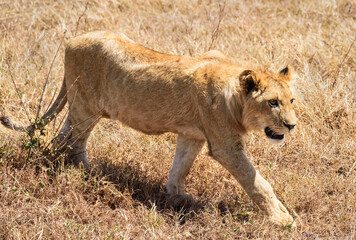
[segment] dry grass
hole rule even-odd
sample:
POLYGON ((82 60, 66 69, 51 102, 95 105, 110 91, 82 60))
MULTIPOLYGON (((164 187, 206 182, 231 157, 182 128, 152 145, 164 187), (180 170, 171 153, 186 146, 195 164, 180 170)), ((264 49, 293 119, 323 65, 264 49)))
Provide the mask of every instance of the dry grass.
MULTIPOLYGON (((288 64, 295 68, 298 97, 297 110, 300 121, 296 131, 282 146, 272 146, 258 133, 252 135, 248 143, 248 154, 261 173, 271 183, 282 202, 297 215, 298 231, 293 231, 272 226, 251 202, 228 172, 207 156, 205 150, 198 158, 187 180, 187 191, 193 194, 198 203, 192 211, 171 210, 165 203, 164 186, 173 157, 176 137, 171 134, 155 137, 147 136, 111 121, 103 121, 97 126, 90 139, 88 151, 93 168, 91 175, 60 162, 55 166, 48 164, 46 155, 23 135, 0 128, 0 239, 241 239, 251 238, 294 239, 354 239, 356 235, 356 169, 355 165, 356 139, 356 80, 356 3, 350 0, 331 1, 298 1, 294 0, 276 1, 228 1, 219 4, 212 1, 96 1, 54 1, 6 0, 0 2, 0 115, 9 115, 25 123, 29 123, 11 80, 10 69, 29 116, 35 119, 41 93, 56 51, 63 37, 65 42, 78 33, 100 29, 121 31, 141 44, 166 53, 198 56, 211 47, 222 51, 229 56, 256 62, 274 71, 288 64)), ((50 73, 42 108, 43 113, 62 81, 64 46, 61 47, 50 73)), ((55 124, 48 125, 46 135, 38 137, 42 146, 49 142, 60 121, 60 116, 55 124)))

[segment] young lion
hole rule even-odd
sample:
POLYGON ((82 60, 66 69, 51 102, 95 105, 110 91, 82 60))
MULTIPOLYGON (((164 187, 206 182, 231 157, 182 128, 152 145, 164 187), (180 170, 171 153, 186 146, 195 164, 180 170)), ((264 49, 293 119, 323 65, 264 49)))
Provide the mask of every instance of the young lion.
POLYGON ((263 130, 269 139, 276 142, 283 142, 285 133, 292 131, 296 124, 296 117, 292 106, 293 100, 290 88, 291 73, 288 67, 275 74, 259 69, 252 69, 237 63, 217 51, 211 51, 198 58, 162 54, 136 44, 126 37, 109 32, 91 32, 75 38, 68 44, 65 54, 65 75, 59 95, 49 110, 44 115, 41 122, 25 127, 17 124, 6 117, 1 118, 3 125, 14 130, 30 132, 42 128, 59 113, 68 101, 69 113, 64 125, 56 141, 59 146, 65 140, 70 159, 77 165, 81 162, 85 168, 90 168, 86 152, 86 143, 91 131, 100 118, 116 119, 137 130, 149 134, 160 134, 166 132, 178 133, 176 152, 166 187, 169 194, 174 198, 189 197, 184 190, 184 180, 203 145, 207 141, 210 154, 234 176, 251 198, 270 218, 273 222, 284 225, 293 223, 293 219, 283 205, 276 197, 270 185, 255 169, 247 157, 244 148, 244 138, 250 130, 263 130))

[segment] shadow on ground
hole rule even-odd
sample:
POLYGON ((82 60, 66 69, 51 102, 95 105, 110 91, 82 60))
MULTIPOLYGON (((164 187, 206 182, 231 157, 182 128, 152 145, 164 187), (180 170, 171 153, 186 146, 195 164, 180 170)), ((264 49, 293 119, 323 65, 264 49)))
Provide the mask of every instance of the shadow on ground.
MULTIPOLYGON (((178 196, 170 196, 166 194, 165 185, 165 180, 156 176, 153 176, 140 168, 139 163, 134 161, 128 162, 123 161, 113 164, 104 159, 96 158, 93 163, 94 168, 93 168, 91 176, 107 181, 115 185, 118 191, 123 192, 128 191, 131 195, 132 199, 139 202, 148 208, 156 207, 157 211, 164 213, 166 212, 173 211, 179 214, 179 220, 181 224, 184 224, 186 220, 192 218, 202 210, 207 207, 212 206, 216 207, 221 217, 231 214, 235 220, 244 222, 249 220, 251 217, 251 212, 247 213, 241 210, 243 207, 240 200, 236 196, 232 199, 224 199, 213 204, 207 198, 203 200, 193 200, 193 198, 189 199, 178 196)), ((113 205, 109 206, 114 209, 119 206, 113 205)))
MULTIPOLYGON (((169 196, 166 192, 164 184, 165 184, 165 180, 151 174, 141 169, 139 163, 132 161, 128 162, 122 161, 114 164, 107 161, 107 159, 96 158, 93 163, 93 168, 90 175, 98 180, 103 180, 112 183, 119 192, 129 192, 132 199, 142 204, 150 209, 154 206, 158 211, 163 213, 173 211, 179 214, 179 220, 181 224, 184 224, 187 219, 194 217, 197 213, 203 209, 206 203, 201 201, 195 201, 192 199, 183 198, 179 196, 169 196)), ((109 204, 112 209, 119 207, 117 204, 109 204)))

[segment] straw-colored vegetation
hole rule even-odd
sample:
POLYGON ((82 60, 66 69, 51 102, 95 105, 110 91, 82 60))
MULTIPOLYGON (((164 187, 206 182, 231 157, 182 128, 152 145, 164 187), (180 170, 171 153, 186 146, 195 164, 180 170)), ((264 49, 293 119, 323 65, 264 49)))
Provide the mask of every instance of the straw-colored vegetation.
POLYGON ((102 121, 94 130, 88 143, 88 156, 93 168, 89 174, 64 163, 63 159, 57 159, 52 165, 46 148, 60 124, 64 113, 34 138, 0 127, 0 239, 240 239, 254 238, 273 239, 291 238, 298 239, 353 239, 356 235, 356 98, 356 3, 350 0, 330 1, 220 1, 123 1, 72 1, 66 0, 54 1, 6 0, 0 2, 0 115, 8 115, 25 124, 36 117, 43 87, 48 78, 40 113, 46 110, 62 81, 64 46, 75 35, 98 29, 121 31, 140 44, 164 53, 198 56, 209 49, 217 49, 229 56, 257 63, 275 72, 288 64, 294 67, 296 74, 297 96, 296 109, 299 119, 296 131, 288 137, 283 145, 270 145, 262 133, 252 133, 246 147, 248 155, 262 174, 272 185, 278 197, 296 217, 298 228, 294 231, 271 225, 228 172, 206 154, 206 149, 199 155, 187 180, 187 190, 198 201, 191 210, 172 209, 167 205, 164 188, 175 149, 175 135, 147 136, 113 121, 102 121))

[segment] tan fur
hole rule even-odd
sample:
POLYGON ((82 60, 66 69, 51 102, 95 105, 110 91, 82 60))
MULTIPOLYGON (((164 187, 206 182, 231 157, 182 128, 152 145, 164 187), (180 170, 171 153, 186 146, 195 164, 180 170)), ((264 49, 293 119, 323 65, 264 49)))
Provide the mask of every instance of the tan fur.
MULTIPOLYGON (((70 150, 70 157, 75 164, 82 162, 87 169, 89 167, 85 147, 91 130, 101 117, 119 120, 128 126, 148 134, 160 134, 166 132, 178 133, 177 149, 172 169, 166 186, 169 194, 173 195, 185 196, 184 187, 184 180, 204 142, 207 141, 210 153, 214 158, 230 171, 250 196, 271 218, 275 222, 288 225, 293 220, 285 208, 276 198, 270 185, 260 176, 246 156, 244 149, 244 138, 250 130, 262 130, 268 126, 277 134, 286 134, 289 130, 283 123, 295 125, 296 119, 291 103, 290 78, 290 71, 287 67, 280 73, 274 74, 264 70, 251 68, 230 59, 218 51, 211 51, 198 58, 170 55, 159 53, 134 43, 126 37, 109 32, 91 32, 75 38, 67 45, 65 56, 65 76, 61 93, 56 102, 55 111, 45 114, 45 124, 64 107, 59 102, 65 101, 69 102, 69 115, 59 137, 57 143, 67 139, 70 150), (279 101, 279 108, 272 108, 269 103, 272 98, 279 101)), ((8 127, 25 131, 33 128, 19 126, 7 118, 2 118, 2 122, 8 127)))

